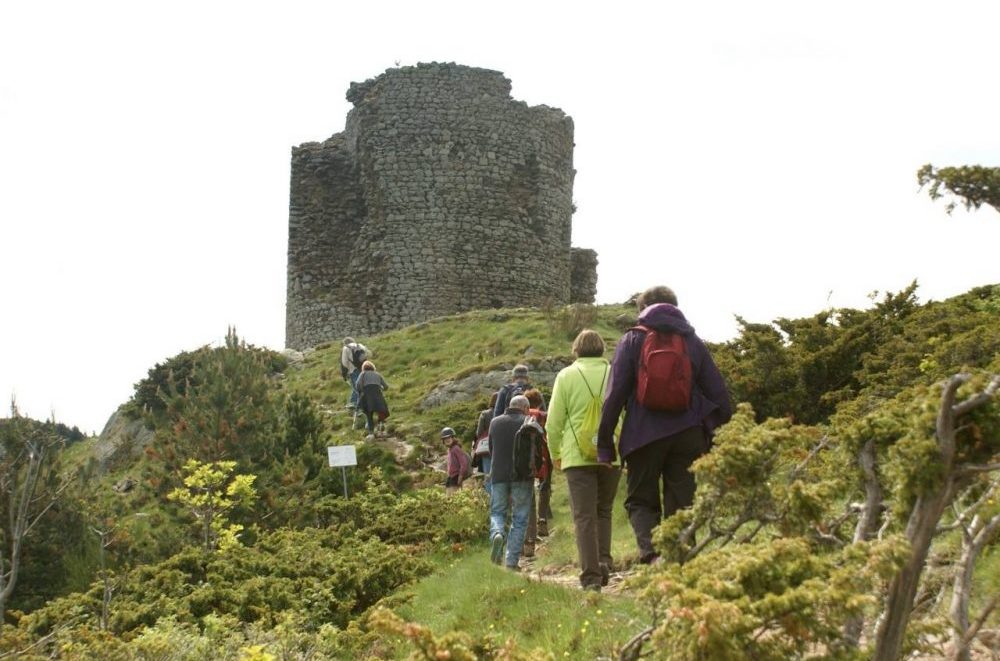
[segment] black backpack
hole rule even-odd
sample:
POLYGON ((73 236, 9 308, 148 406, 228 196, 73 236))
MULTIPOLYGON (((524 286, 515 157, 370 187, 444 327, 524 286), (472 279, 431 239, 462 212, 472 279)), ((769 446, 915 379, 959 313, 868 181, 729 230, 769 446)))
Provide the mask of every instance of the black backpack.
POLYGON ((515 396, 522 395, 529 389, 531 388, 530 384, 514 382, 506 385, 502 387, 499 398, 502 403, 503 411, 501 412, 505 412, 511 401, 515 396))
POLYGON ((527 415, 515 435, 513 445, 511 476, 513 481, 531 481, 543 468, 545 461, 543 449, 545 444, 545 431, 532 415, 527 415))
POLYGON ((355 344, 352 350, 352 362, 355 368, 360 370, 368 356, 367 351, 363 345, 355 344))

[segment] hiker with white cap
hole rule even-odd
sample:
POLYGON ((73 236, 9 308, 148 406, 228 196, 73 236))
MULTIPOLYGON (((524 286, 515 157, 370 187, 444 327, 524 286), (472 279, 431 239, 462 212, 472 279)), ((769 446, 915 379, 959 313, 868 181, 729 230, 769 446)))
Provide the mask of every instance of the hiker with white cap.
POLYGON ((350 383, 351 391, 349 408, 353 409, 357 407, 359 396, 356 385, 357 380, 361 373, 363 364, 369 357, 367 348, 352 337, 346 337, 343 342, 343 346, 341 354, 341 368, 342 378, 350 383))

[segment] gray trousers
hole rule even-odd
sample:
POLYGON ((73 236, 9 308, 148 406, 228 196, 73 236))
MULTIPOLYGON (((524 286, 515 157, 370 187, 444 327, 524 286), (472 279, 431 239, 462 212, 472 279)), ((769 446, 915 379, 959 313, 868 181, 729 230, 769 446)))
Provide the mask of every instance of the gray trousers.
POLYGON ((568 468, 563 471, 566 477, 575 530, 580 569, 580 583, 584 586, 600 586, 602 581, 602 563, 610 570, 613 560, 611 554, 612 518, 613 505, 621 474, 620 469, 603 466, 583 466, 568 468))

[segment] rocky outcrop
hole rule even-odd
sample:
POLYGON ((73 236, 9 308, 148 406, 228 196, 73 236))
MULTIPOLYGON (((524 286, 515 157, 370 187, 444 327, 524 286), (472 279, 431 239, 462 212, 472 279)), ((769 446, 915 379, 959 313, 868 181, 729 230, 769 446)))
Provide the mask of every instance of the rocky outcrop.
MULTIPOLYGON (((443 382, 434 388, 419 404, 421 411, 448 404, 473 400, 482 400, 484 404, 501 386, 511 381, 511 367, 501 370, 496 370, 474 373, 455 380, 443 382)), ((531 367, 529 381, 534 385, 550 390, 555 378, 559 371, 571 363, 573 359, 565 358, 552 358, 539 361, 531 367)))
POLYGON ((120 461, 125 461, 139 457, 145 448, 152 443, 154 435, 153 431, 145 427, 143 420, 130 420, 123 411, 123 407, 119 407, 110 417, 98 438, 95 447, 94 454, 102 470, 107 470, 111 465, 120 461))

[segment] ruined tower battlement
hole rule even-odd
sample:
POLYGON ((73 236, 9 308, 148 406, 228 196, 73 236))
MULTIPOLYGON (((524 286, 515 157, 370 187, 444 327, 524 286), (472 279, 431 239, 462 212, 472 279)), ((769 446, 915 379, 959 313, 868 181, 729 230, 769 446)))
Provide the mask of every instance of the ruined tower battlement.
POLYGON ((355 105, 348 115, 345 130, 320 143, 307 143, 292 149, 287 285, 286 346, 301 349, 353 334, 366 335, 444 315, 474 309, 592 301, 596 290, 596 252, 571 247, 573 167, 573 120, 560 110, 511 100, 511 82, 499 72, 451 64, 424 64, 388 70, 373 80, 351 84, 346 97, 355 105))

